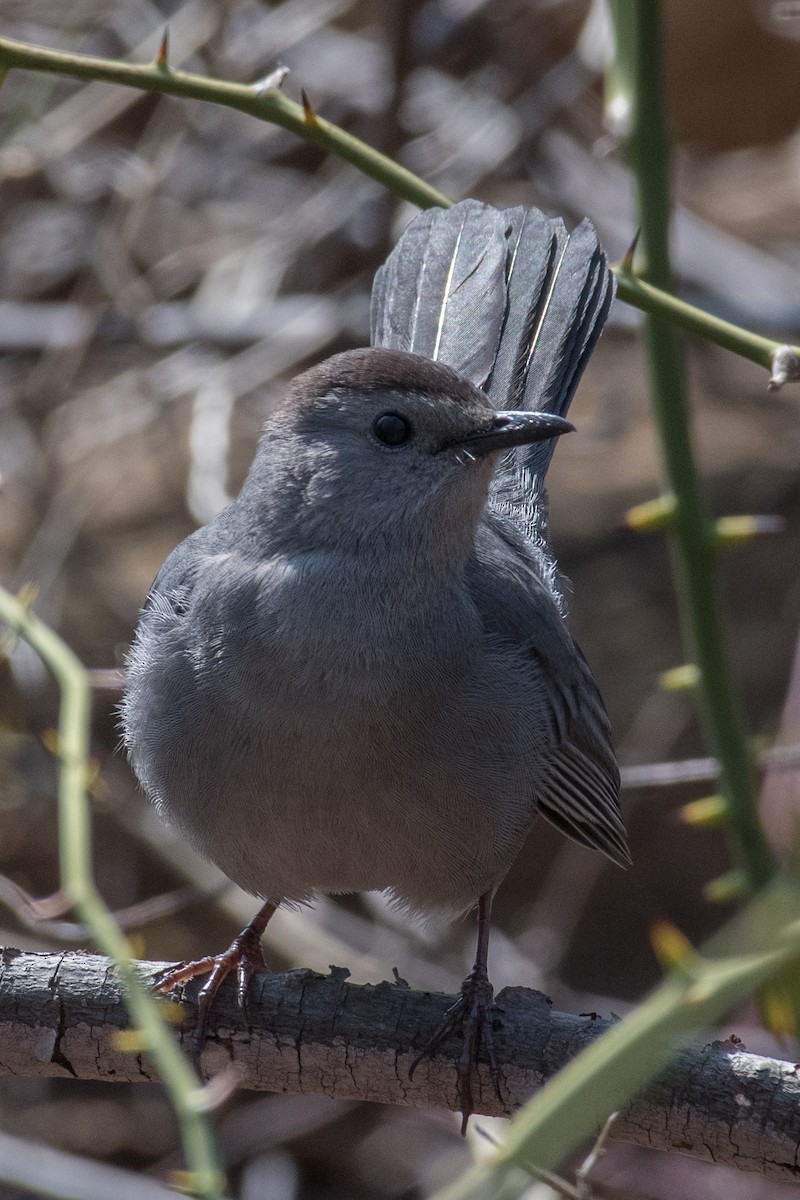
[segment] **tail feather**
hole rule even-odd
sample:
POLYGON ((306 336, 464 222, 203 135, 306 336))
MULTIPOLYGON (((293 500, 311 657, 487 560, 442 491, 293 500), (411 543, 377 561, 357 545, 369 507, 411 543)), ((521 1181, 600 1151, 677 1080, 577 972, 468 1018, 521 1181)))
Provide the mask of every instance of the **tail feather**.
POLYGON ((499 213, 469 200, 449 210, 431 209, 417 217, 405 231, 393 253, 376 275, 372 299, 372 344, 417 353, 450 366, 479 387, 483 387, 495 361, 505 309, 505 277, 507 248, 499 213))
POLYGON ((557 275, 559 261, 563 253, 566 232, 562 222, 550 219, 538 210, 516 208, 496 215, 505 217, 508 233, 508 253, 504 300, 505 316, 502 333, 486 391, 498 408, 536 408, 528 403, 531 360, 540 336, 553 283, 557 275))

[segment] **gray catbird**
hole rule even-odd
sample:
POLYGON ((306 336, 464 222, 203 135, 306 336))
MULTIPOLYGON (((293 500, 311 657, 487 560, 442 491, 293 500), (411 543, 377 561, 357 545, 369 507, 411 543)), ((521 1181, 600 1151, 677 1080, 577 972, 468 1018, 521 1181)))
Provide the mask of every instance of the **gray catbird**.
POLYGON ((549 549, 543 481, 557 435, 571 428, 563 417, 613 299, 613 280, 592 228, 586 221, 573 233, 536 210, 496 210, 473 200, 430 211, 413 220, 374 281, 371 348, 340 354, 299 376, 267 423, 239 499, 173 550, 152 586, 130 656, 122 711, 126 744, 136 774, 159 810, 236 883, 267 902, 225 955, 178 967, 160 980, 165 988, 207 971, 202 1013, 228 973, 238 971, 241 998, 253 972, 264 967, 259 938, 278 903, 311 900, 315 894, 383 889, 410 911, 454 916, 479 903, 477 960, 448 1019, 423 1055, 458 1025, 466 1037, 459 1077, 462 1113, 472 1111, 471 1064, 482 1045, 495 1075, 486 956, 492 894, 514 861, 536 814, 621 864, 629 861, 607 714, 585 660, 568 631, 555 561, 549 549))

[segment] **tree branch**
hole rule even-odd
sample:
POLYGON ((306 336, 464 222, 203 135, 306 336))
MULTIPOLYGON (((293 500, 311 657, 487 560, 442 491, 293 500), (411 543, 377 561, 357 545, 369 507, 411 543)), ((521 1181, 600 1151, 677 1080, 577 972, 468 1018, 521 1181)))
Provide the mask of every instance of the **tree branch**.
MULTIPOLYGON (((303 970, 260 976, 248 1007, 247 1028, 231 987, 223 987, 211 1017, 203 1065, 207 1076, 233 1066, 240 1087, 278 1092, 308 1093, 394 1104, 459 1109, 455 1065, 461 1046, 455 1036, 409 1080, 408 1070, 417 1049, 434 1033, 453 997, 418 992, 393 982, 364 987, 345 983, 347 971, 335 967, 327 977, 303 970)), ((689 1048, 617 1118, 612 1133, 623 1140, 687 1153, 785 1181, 800 1182, 800 1079, 794 1065, 713 1044, 689 1048)), ((32 954, 6 949, 0 962, 0 1076, 43 1076, 127 1082, 154 1082, 158 1075, 146 1056, 121 1048, 119 1032, 128 1028, 122 989, 109 959, 80 952, 32 954)), ((541 993, 510 987, 498 996, 499 1017, 495 1037, 504 1095, 515 1109, 576 1054, 608 1028, 609 1022, 552 1011, 541 993)), ((484 1067, 476 1095, 478 1112, 503 1115, 484 1067)), ((141 976, 148 981, 163 964, 137 964, 141 976)), ((188 1041, 192 1020, 179 1036, 188 1041)), ((188 1017, 194 1010, 188 1001, 182 1007, 188 1017)), ((196 996, 194 983, 186 993, 196 996)))
MULTIPOLYGON (((315 113, 310 106, 300 105, 281 94, 277 85, 231 83, 175 69, 158 56, 152 63, 139 64, 59 51, 0 37, 0 84, 8 70, 23 69, 81 80, 106 82, 145 91, 208 102, 232 108, 281 127, 343 159, 397 195, 423 208, 450 205, 452 201, 419 177, 364 142, 315 113)), ((656 314, 770 370, 770 387, 774 389, 800 378, 800 346, 787 346, 717 318, 634 276, 624 263, 616 267, 619 298, 644 311, 656 314)))

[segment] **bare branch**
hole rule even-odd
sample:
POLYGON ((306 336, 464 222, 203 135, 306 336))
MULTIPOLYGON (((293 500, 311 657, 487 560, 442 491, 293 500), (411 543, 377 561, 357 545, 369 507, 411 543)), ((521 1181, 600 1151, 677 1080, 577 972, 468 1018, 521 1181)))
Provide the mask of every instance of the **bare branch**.
MULTIPOLYGON (((711 757, 621 767, 621 786, 627 789, 672 786, 695 782, 699 783, 712 782, 718 778, 720 769, 718 761, 711 757)), ((794 743, 785 745, 775 745, 757 756, 759 765, 774 772, 795 770, 800 763, 800 745, 794 743)))
MULTIPOLYGON (((360 987, 346 983, 347 972, 338 967, 325 977, 306 970, 262 976, 248 1006, 247 1026, 230 987, 224 987, 211 1020, 209 1043, 202 1059, 206 1076, 234 1067, 241 1087, 416 1106, 458 1109, 455 1063, 461 1048, 455 1037, 409 1081, 407 1072, 416 1050, 434 1031, 453 997, 417 992, 392 982, 360 987)), ((613 1130, 615 1138, 675 1150, 786 1181, 800 1181, 800 1080, 794 1065, 712 1044, 682 1050, 669 1069, 618 1117, 613 1130)), ((128 1026, 121 987, 107 958, 82 953, 34 954, 5 950, 0 967, 0 1074, 147 1082, 158 1078, 147 1057, 121 1048, 117 1033, 128 1026)), ((571 1058, 608 1028, 609 1022, 553 1012, 541 993, 512 987, 500 993, 496 1043, 505 1097, 515 1109, 571 1058)), ((502 1114, 486 1071, 481 1069, 476 1108, 485 1114, 502 1114)), ((139 970, 146 979, 165 964, 140 964, 139 970)), ((193 1007, 186 1002, 187 1032, 191 1029, 193 1007)))

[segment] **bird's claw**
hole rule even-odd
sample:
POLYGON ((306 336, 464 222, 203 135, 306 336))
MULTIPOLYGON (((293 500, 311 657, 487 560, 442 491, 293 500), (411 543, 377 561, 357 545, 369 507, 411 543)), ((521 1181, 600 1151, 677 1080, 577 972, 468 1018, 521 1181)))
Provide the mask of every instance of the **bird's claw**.
POLYGON ((193 961, 182 961, 170 967, 165 968, 155 974, 151 982, 151 990, 159 992, 168 992, 190 980, 211 971, 216 960, 213 956, 207 956, 201 959, 193 961))
POLYGON ((158 973, 152 983, 153 989, 164 993, 199 976, 208 974, 208 978, 199 992, 197 1002, 198 1008, 196 1024, 192 1035, 193 1057, 199 1068, 202 1048, 205 1040, 209 1014, 219 988, 227 977, 235 971, 237 978, 237 996, 240 1007, 246 1012, 246 998, 249 985, 255 975, 267 969, 260 941, 261 933, 248 926, 232 943, 225 952, 190 962, 181 962, 158 973))
POLYGON ((465 1135, 469 1118, 474 1111, 472 1084, 472 1069, 478 1064, 480 1051, 484 1051, 495 1093, 501 1103, 505 1104, 500 1087, 500 1073, 495 1054, 492 1027, 493 989, 485 969, 476 966, 464 980, 459 998, 447 1011, 443 1023, 412 1064, 408 1074, 410 1079, 423 1059, 432 1056, 449 1035, 460 1028, 463 1035, 463 1047, 457 1063, 459 1098, 462 1117, 461 1133, 465 1135))

